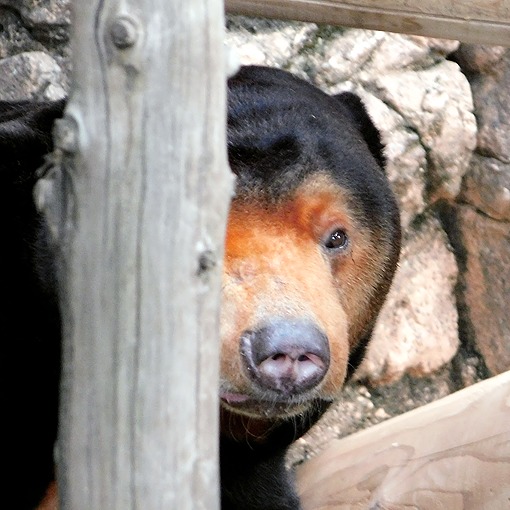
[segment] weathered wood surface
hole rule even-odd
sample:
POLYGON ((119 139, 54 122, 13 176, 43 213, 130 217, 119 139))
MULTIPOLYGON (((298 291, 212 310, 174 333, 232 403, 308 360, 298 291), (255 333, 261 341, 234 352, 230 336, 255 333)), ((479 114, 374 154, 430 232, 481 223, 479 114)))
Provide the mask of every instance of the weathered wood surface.
POLYGON ((223 3, 219 0, 141 0, 136 2, 74 1, 73 87, 65 118, 57 127, 57 146, 65 153, 66 171, 55 176, 54 194, 62 197, 48 206, 48 216, 61 240, 63 277, 62 305, 65 336, 61 418, 57 462, 61 508, 76 510, 180 509, 218 509, 219 503, 217 462, 218 380, 218 313, 224 229, 232 182, 226 160, 225 119, 225 74, 223 40, 223 3))
POLYGON ((423 407, 331 444, 321 454, 305 463, 298 471, 298 483, 304 510, 363 510, 374 509, 397 510, 501 510, 510 508, 510 371, 423 407))
POLYGON ((510 0, 466 0, 459 2, 442 0, 432 1, 406 0, 225 0, 227 13, 282 19, 305 21, 335 25, 404 33, 459 40, 467 42, 495 45, 510 46, 510 0))

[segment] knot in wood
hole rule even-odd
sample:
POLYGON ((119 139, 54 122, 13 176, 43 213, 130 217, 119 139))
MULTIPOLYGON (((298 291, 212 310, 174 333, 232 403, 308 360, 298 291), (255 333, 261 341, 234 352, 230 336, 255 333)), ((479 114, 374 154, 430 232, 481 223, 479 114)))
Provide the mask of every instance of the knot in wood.
POLYGON ((64 153, 73 154, 77 152, 79 144, 78 139, 78 123, 74 118, 67 114, 62 119, 58 119, 55 121, 53 133, 54 134, 55 144, 57 148, 62 150, 64 153))
POLYGON ((201 276, 213 269, 216 266, 217 262, 215 254, 212 250, 205 250, 199 255, 198 268, 197 275, 201 276))
POLYGON ((126 49, 133 46, 136 42, 138 37, 138 27, 136 21, 132 18, 124 15, 116 18, 110 26, 110 34, 113 44, 119 49, 126 49))

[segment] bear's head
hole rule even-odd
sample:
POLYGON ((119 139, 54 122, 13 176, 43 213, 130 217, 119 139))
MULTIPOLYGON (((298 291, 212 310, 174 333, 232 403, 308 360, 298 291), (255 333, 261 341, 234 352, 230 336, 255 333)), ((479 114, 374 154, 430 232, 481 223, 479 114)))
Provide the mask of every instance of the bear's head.
POLYGON ((379 135, 359 99, 349 92, 333 97, 283 71, 260 67, 244 67, 229 83, 228 120, 228 159, 237 180, 227 226, 222 296, 221 335, 222 341, 220 393, 223 419, 231 421, 233 416, 246 416, 254 423, 258 421, 270 423, 304 413, 319 401, 331 401, 337 397, 345 380, 359 363, 390 284, 398 259, 400 243, 399 212, 383 170, 385 162, 379 135))

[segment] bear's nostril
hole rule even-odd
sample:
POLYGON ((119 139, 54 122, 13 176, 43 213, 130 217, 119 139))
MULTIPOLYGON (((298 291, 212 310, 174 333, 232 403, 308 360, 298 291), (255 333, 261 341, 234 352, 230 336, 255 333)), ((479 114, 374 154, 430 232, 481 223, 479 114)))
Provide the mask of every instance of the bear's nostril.
POLYGON ((244 334, 241 343, 241 354, 247 366, 249 374, 262 389, 269 389, 285 395, 295 395, 311 389, 320 383, 329 368, 330 357, 328 340, 324 333, 313 323, 307 320, 299 319, 286 319, 276 318, 257 329, 244 334))

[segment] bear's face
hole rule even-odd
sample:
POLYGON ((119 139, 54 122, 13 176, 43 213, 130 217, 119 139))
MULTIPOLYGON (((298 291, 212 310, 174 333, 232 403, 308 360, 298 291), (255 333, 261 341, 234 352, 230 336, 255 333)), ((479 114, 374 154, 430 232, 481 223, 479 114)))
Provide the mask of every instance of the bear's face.
POLYGON ((256 417, 273 418, 298 414, 315 399, 332 400, 337 397, 346 375, 349 355, 371 319, 370 302, 380 277, 379 272, 391 248, 387 239, 380 239, 377 233, 365 228, 350 205, 353 201, 348 192, 335 183, 326 173, 319 172, 307 178, 288 198, 278 203, 268 203, 259 197, 242 197, 233 201, 228 222, 224 268, 221 325, 222 348, 221 373, 229 376, 222 378, 220 391, 223 405, 232 411, 256 417))
POLYGON ((398 255, 399 238, 398 213, 377 158, 379 147, 368 143, 359 125, 371 121, 358 104, 351 108, 349 95, 344 103, 285 73, 261 68, 243 68, 240 74, 229 82, 229 159, 237 178, 236 193, 231 206, 227 229, 223 278, 221 325, 221 381, 220 394, 223 414, 272 421, 298 415, 320 400, 330 401, 338 396, 347 374, 350 357, 368 338, 390 282, 398 255))

